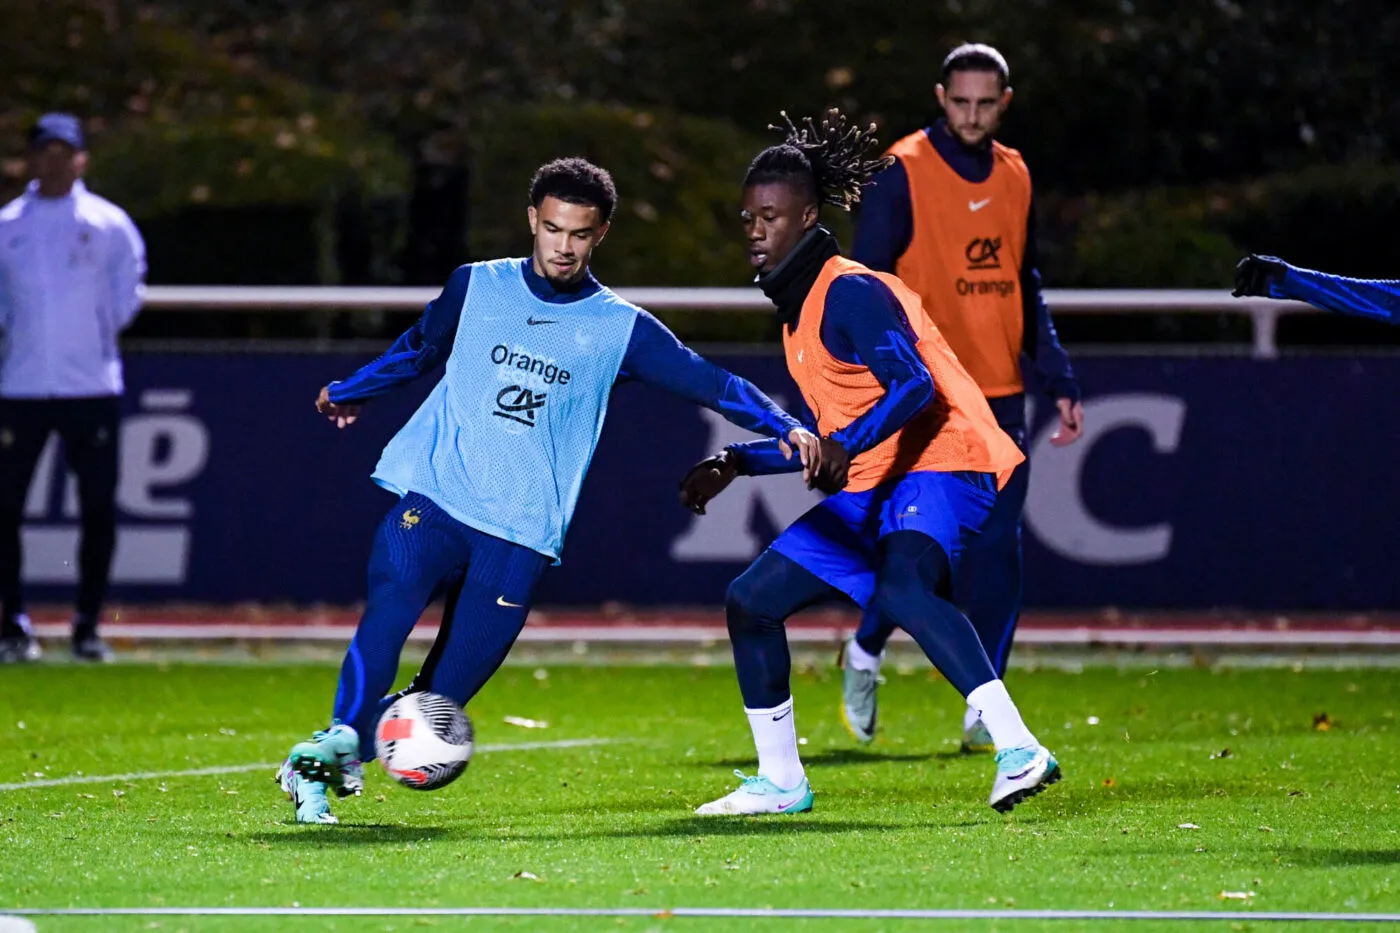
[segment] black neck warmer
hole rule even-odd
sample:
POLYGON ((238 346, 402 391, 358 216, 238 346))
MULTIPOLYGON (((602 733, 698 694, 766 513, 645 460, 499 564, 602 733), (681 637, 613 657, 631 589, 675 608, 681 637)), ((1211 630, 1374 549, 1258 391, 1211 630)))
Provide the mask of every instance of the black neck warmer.
POLYGON ((756 281, 762 291, 776 305, 778 322, 794 328, 803 303, 827 261, 840 253, 836 237, 826 228, 819 224, 811 229, 784 260, 770 272, 759 276, 756 281))

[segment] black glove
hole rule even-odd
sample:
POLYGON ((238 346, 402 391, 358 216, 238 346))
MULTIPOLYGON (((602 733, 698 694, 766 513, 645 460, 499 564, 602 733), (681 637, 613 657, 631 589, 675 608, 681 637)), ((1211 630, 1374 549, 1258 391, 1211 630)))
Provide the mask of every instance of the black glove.
POLYGON ((833 494, 842 490, 847 485, 850 457, 843 445, 829 437, 820 438, 822 464, 811 483, 812 487, 829 494, 833 494))
POLYGON ((1252 254, 1238 262, 1235 272, 1235 288, 1232 294, 1235 298, 1248 296, 1269 297, 1269 285, 1282 282, 1286 272, 1286 264, 1277 258, 1252 254))
POLYGON ((682 479, 679 486, 681 504, 696 514, 703 515, 708 502, 721 493, 737 476, 737 460, 732 452, 725 450, 700 462, 691 468, 682 479))

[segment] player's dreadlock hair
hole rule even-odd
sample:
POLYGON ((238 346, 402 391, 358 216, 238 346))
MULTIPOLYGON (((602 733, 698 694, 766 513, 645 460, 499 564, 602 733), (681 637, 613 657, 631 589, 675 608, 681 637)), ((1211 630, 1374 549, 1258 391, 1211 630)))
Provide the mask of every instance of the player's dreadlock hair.
POLYGON ((872 155, 880 150, 874 124, 863 130, 850 124, 846 116, 832 107, 818 126, 809 116, 798 127, 785 111, 781 112, 782 126, 770 125, 769 129, 786 134, 784 142, 766 149, 752 161, 745 178, 744 187, 781 181, 791 184, 813 201, 833 205, 847 211, 861 199, 862 188, 875 173, 893 163, 893 157, 872 155))

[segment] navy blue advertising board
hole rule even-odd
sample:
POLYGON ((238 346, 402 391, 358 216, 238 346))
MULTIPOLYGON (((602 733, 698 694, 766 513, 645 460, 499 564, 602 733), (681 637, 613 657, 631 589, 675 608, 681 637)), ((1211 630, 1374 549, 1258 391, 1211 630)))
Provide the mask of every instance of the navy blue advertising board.
MULTIPOLYGON (((1321 609, 1400 609, 1400 481, 1400 357, 1313 357, 1258 361, 1238 357, 1081 357, 1076 365, 1086 389, 1086 437, 1072 448, 1053 448, 1049 404, 1033 407, 1032 487, 1027 510, 1027 602, 1042 607, 1321 609)), ((431 387, 431 379, 368 407, 359 423, 340 432, 313 413, 318 387, 353 370, 364 358, 350 355, 147 353, 129 357, 113 596, 125 601, 352 603, 363 599, 366 557, 374 526, 395 501, 367 479, 382 445, 431 387)), ((691 463, 743 434, 716 417, 642 386, 619 388, 559 566, 546 574, 541 603, 582 606, 611 601, 639 605, 701 605, 721 603, 726 585, 777 532, 817 499, 793 476, 738 481, 699 518, 677 504, 676 480, 691 463)), ((37 601, 61 600, 74 576, 77 501, 54 444, 46 452, 26 500, 25 576, 37 601)), ((796 397, 777 355, 719 359, 782 400, 796 397)))

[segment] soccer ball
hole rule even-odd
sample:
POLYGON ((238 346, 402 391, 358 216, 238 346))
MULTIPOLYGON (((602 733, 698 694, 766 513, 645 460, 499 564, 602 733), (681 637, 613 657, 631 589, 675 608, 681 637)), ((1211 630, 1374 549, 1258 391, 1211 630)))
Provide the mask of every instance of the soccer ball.
POLYGON ((473 749, 473 727, 463 709, 446 697, 434 693, 416 692, 399 698, 384 712, 375 729, 376 754, 386 771, 405 787, 421 790, 433 790, 446 786, 461 775, 469 763, 473 749))

